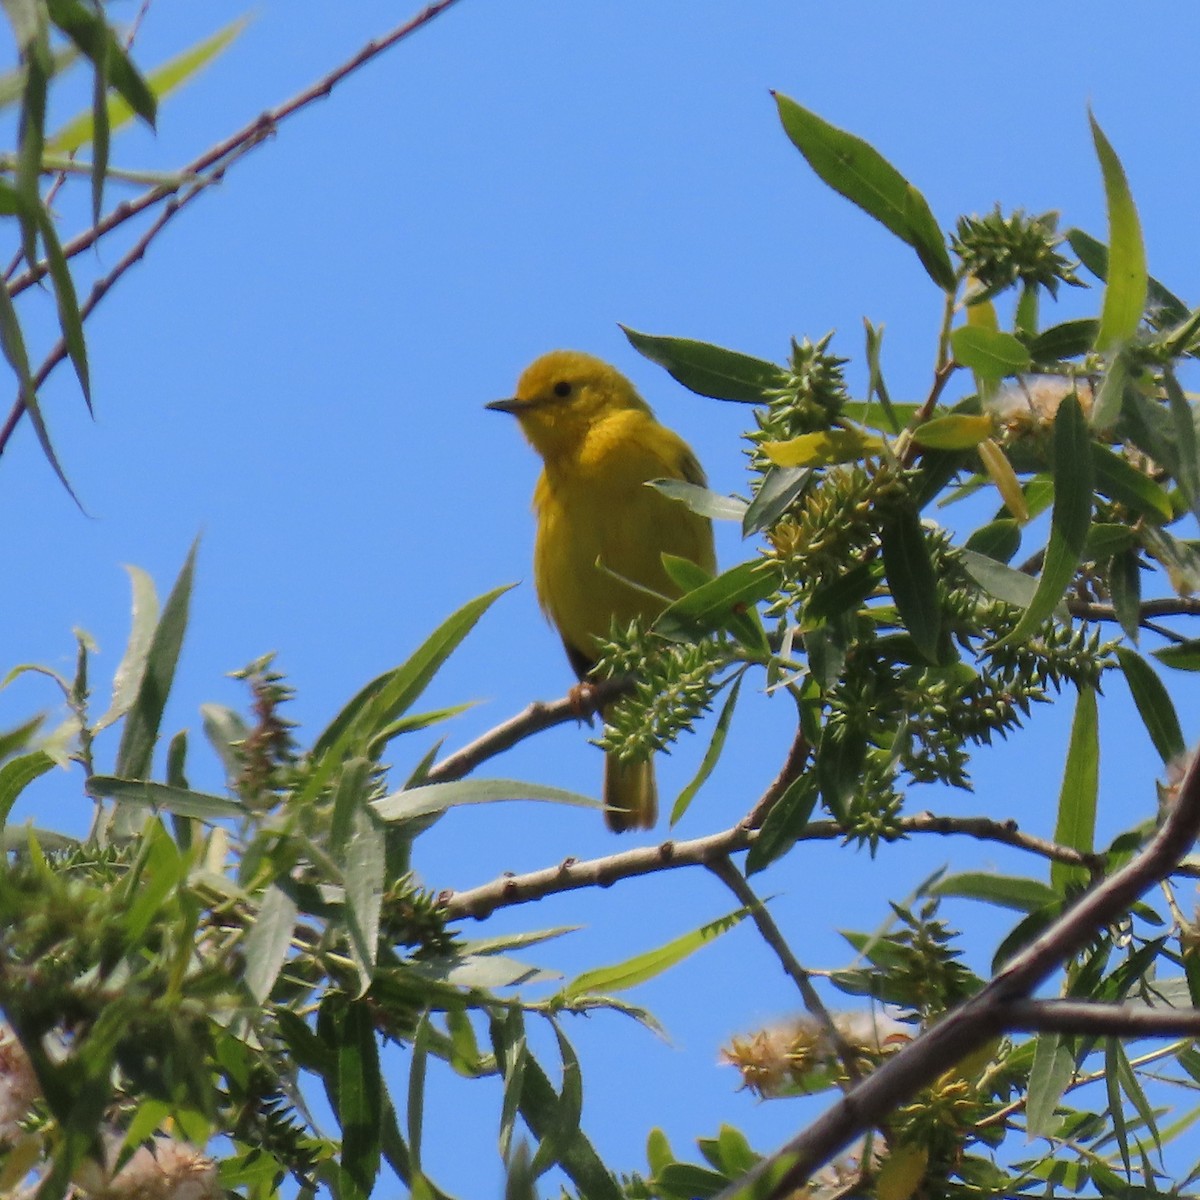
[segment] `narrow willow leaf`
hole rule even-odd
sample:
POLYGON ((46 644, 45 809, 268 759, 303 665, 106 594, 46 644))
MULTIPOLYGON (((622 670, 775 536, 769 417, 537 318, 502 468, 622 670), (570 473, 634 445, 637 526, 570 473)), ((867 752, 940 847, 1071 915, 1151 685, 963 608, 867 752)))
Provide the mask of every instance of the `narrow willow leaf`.
POLYGON ((675 555, 664 553, 661 558, 664 569, 673 583, 685 593, 710 582, 714 577, 709 571, 688 559, 675 555))
POLYGON ((1168 692, 1158 675, 1142 656, 1128 647, 1117 647, 1117 657, 1136 706, 1153 744, 1163 762, 1168 763, 1186 752, 1186 745, 1177 714, 1168 692))
POLYGON ((1030 878, 1001 875, 988 872, 965 872, 956 875, 946 876, 934 883, 930 889, 932 895, 964 897, 1021 912, 1030 913, 1058 904, 1061 898, 1055 890, 1040 880, 1030 878))
POLYGON ((1055 1111, 1074 1074, 1075 1067, 1073 1055, 1065 1044, 1061 1035, 1043 1032, 1037 1038, 1026 1103, 1026 1124, 1029 1137, 1052 1136, 1057 1132, 1060 1123, 1055 1111))
POLYGON ((668 637, 685 636, 727 629, 741 640, 748 637, 751 649, 758 653, 769 653, 769 648, 753 607, 771 595, 778 583, 772 565, 767 560, 751 560, 724 572, 670 604, 655 622, 654 630, 668 637))
POLYGON ((340 848, 338 859, 343 869, 344 890, 351 947, 359 978, 359 996, 363 996, 372 982, 377 956, 383 896, 386 885, 385 872, 386 850, 384 829, 370 812, 359 806, 351 815, 349 836, 340 848))
POLYGON ((408 1142, 411 1161, 414 1171, 421 1171, 425 1085, 430 1029, 429 1015, 427 1011, 420 1016, 413 1039, 407 1095, 408 1142))
POLYGON ((885 444, 882 439, 859 429, 830 429, 801 435, 784 441, 767 441, 760 443, 758 449, 779 467, 800 468, 831 465, 859 460, 882 452, 885 444))
POLYGON ((1175 644, 1152 651, 1153 656, 1165 665, 1176 669, 1192 671, 1200 671, 1200 639, 1195 639, 1175 644))
MULTIPOLYGON (((625 1193, 580 1129, 565 1144, 558 1149, 558 1160, 563 1171, 575 1186, 578 1195, 591 1200, 622 1200, 625 1193)), ((525 1065, 523 1084, 520 1091, 520 1114, 536 1138, 546 1137, 558 1114, 560 1099, 539 1063, 530 1054, 525 1065)))
POLYGON ((1064 322, 1048 328, 1030 341, 1028 346, 1030 358, 1037 364, 1056 364, 1064 360, 1082 356, 1093 348, 1100 323, 1091 317, 1064 322))
POLYGON ((1137 515, 1145 517, 1157 524, 1171 521, 1174 515, 1170 499, 1166 491, 1156 482, 1132 464, 1129 460, 1097 442, 1092 442, 1091 449, 1095 488, 1099 493, 1132 509, 1137 515))
POLYGON ((249 927, 243 946, 244 963, 243 980, 253 999, 261 1004, 270 996, 279 973, 287 959, 298 913, 297 903, 281 888, 273 884, 263 892, 255 918, 249 927))
POLYGON ((4 827, 13 806, 23 790, 32 782, 49 771, 54 765, 53 759, 43 751, 38 750, 13 759, 0 767, 0 831, 4 827))
POLYGON ((750 909, 742 908, 698 928, 655 949, 635 956, 620 963, 582 973, 564 987, 561 994, 565 1001, 596 993, 621 992, 653 978, 681 962, 710 942, 733 928, 748 915, 750 909))
MULTIPOLYGON (((673 1162, 655 1176, 656 1192, 669 1198, 685 1198, 689 1200, 706 1200, 724 1192, 731 1182, 725 1175, 691 1163, 673 1162)), ((753 1196, 766 1196, 772 1194, 767 1190, 761 1191, 755 1190, 753 1196)))
POLYGON ((163 713, 173 680, 187 625, 198 542, 194 542, 164 608, 153 635, 135 700, 127 712, 115 767, 115 774, 126 779, 145 779, 150 773, 152 755, 158 736, 163 713))
POLYGON ((1108 1105, 1108 1116, 1112 1124, 1113 1135, 1118 1147, 1126 1173, 1130 1173, 1131 1163, 1129 1152, 1128 1133, 1124 1115, 1124 1105, 1120 1093, 1121 1061, 1124 1057, 1117 1039, 1109 1038, 1105 1040, 1105 1080, 1108 1105))
MULTIPOLYGON (((381 1132, 384 1094, 372 1010, 364 1000, 346 1005, 337 1026, 337 1115, 342 1133, 339 1161, 339 1196, 344 1200, 368 1200, 378 1175, 381 1157, 381 1132)), ((412 1165, 414 1171, 419 1168, 415 1150, 412 1165)))
MULTIPOLYGON (((1086 268, 1103 282, 1108 278, 1108 247, 1079 228, 1073 228, 1066 233, 1067 240, 1075 254, 1086 268)), ((1189 312, 1188 307, 1158 280, 1151 276, 1148 280, 1148 300, 1150 308, 1161 319, 1176 325, 1187 320, 1189 312)))
POLYGON ((152 781, 111 776, 92 775, 88 780, 88 790, 97 795, 116 800, 120 803, 146 807, 210 822, 228 819, 244 819, 248 813, 242 804, 226 797, 174 787, 152 781))
POLYGON ((1030 520, 1030 513, 1026 498, 1012 466, 1002 447, 990 437, 980 442, 977 448, 980 459, 988 476, 996 487, 1006 508, 1018 522, 1025 523, 1030 520))
MULTIPOLYGON (((883 334, 883 327, 874 325, 864 316, 863 320, 866 343, 866 356, 869 374, 867 392, 868 407, 872 397, 877 397, 889 432, 894 435, 899 434, 904 424, 892 403, 882 372, 881 359, 881 349, 883 334)), ((869 422, 865 413, 861 419, 865 423, 869 422)), ((871 427, 883 427, 877 423, 871 427)))
POLYGON ((1139 557, 1135 549, 1130 549, 1113 556, 1109 563, 1107 575, 1108 590, 1118 622, 1127 636, 1136 644, 1139 640, 1141 612, 1141 569, 1139 557))
POLYGON ((748 505, 746 501, 683 480, 671 479, 654 479, 646 484, 664 495, 681 503, 691 511, 714 520, 743 521, 748 505))
POLYGON ((1198 451, 1194 412, 1173 371, 1167 366, 1163 371, 1163 381, 1168 397, 1178 464, 1176 480, 1194 514, 1200 519, 1200 457, 1198 451))
POLYGON ((23 334, 13 301, 7 288, 0 286, 0 350, 16 375, 26 412, 44 455, 59 481, 81 511, 82 505, 65 473, 54 448, 37 397, 23 334))
MULTIPOLYGON (((45 719, 45 713, 36 715, 8 730, 0 732, 0 763, 16 755, 25 749, 41 727, 45 719)), ((0 819, 0 826, 4 823, 0 819)))
POLYGON ((866 141, 835 127, 787 97, 774 94, 785 133, 825 183, 868 213, 915 250, 927 273, 944 292, 953 293, 958 285, 943 236, 924 197, 866 141))
POLYGON ((743 518, 742 534, 744 538, 750 537, 774 525, 800 496, 807 487, 812 476, 811 469, 771 466, 763 477, 743 518))
POLYGON ((951 332, 951 345, 956 361, 988 379, 997 380, 1006 376, 1026 372, 1032 367, 1032 358, 1025 344, 1012 334, 967 323, 951 332))
POLYGON ((599 802, 581 794, 556 788, 512 780, 471 778, 444 783, 435 783, 399 791, 372 802, 370 806, 381 820, 388 822, 403 821, 461 805, 516 800, 535 800, 593 808, 602 808, 599 802))
POLYGON ((1020 527, 1015 519, 1001 518, 981 527, 969 535, 964 545, 966 549, 976 554, 985 556, 1003 564, 1008 564, 1020 549, 1021 539, 1020 527))
POLYGON ((880 529, 884 568, 889 588, 904 625, 922 655, 931 663, 939 662, 942 637, 942 614, 937 585, 937 578, 926 537, 916 512, 906 510, 886 522, 880 529))
POLYGON ((1104 522, 1093 524, 1089 531, 1085 549, 1085 557, 1088 561, 1101 562, 1113 556, 1134 548, 1136 544, 1136 534, 1128 525, 1104 522))
MULTIPOLYGON (((348 747, 356 726, 362 726, 363 740, 368 740, 406 711, 416 700, 440 667, 497 598, 512 589, 511 585, 495 589, 469 602, 444 621, 404 664, 381 675, 362 688, 317 738, 311 755, 314 761, 323 757, 337 744, 344 742, 348 747)), ((326 774, 318 782, 311 782, 302 799, 316 793, 327 780, 326 774)))
POLYGON ((53 220, 43 205, 39 202, 36 212, 47 264, 54 291, 58 317, 63 339, 90 413, 92 407, 87 353, 82 319, 73 279, 56 231, 53 220))
POLYGON ((159 616, 157 593, 151 576, 139 567, 126 566, 130 578, 132 591, 131 628, 125 651, 114 675, 112 698, 108 711, 95 723, 94 730, 103 729, 113 724, 133 706, 144 674, 159 616))
POLYGON ((1054 504, 1049 542, 1035 595, 1017 625, 1003 640, 1004 645, 1022 641, 1049 617, 1061 600, 1072 580, 1083 556, 1092 513, 1092 459, 1090 453, 1091 438, 1077 398, 1070 394, 1059 406, 1054 425, 1054 504))
POLYGON ((757 873, 778 859, 793 846, 809 822, 820 794, 816 774, 807 770, 791 783, 768 813, 748 854, 745 866, 747 876, 757 873))
POLYGON ((534 1177, 538 1177, 560 1160, 562 1154, 579 1133, 583 1094, 581 1074, 577 1055, 555 1020, 550 1018, 557 1039, 562 1067, 562 1086, 551 1118, 541 1135, 531 1168, 534 1177))
POLYGON ((47 0, 51 18, 93 64, 101 67, 108 81, 147 124, 153 127, 156 119, 156 101, 153 93, 129 57, 116 33, 107 25, 102 13, 95 12, 78 0, 47 0))
POLYGON ((1123 168, 1113 149, 1093 116, 1089 112, 1089 121, 1103 177, 1108 217, 1109 237, 1106 287, 1095 347, 1098 351, 1114 349, 1135 335, 1147 302, 1148 280, 1145 251, 1138 217, 1123 168))
MULTIPOLYGON (((1079 691, 1061 786, 1054 838, 1055 842, 1086 854, 1093 852, 1099 780, 1099 759, 1098 716, 1095 690, 1084 686, 1079 691)), ((1051 884, 1063 896, 1071 883, 1087 881, 1088 875, 1085 869, 1056 861, 1051 863, 1051 884)))
MULTIPOLYGON (((146 74, 145 83, 156 100, 160 101, 194 77, 228 48, 245 29, 249 19, 244 17, 236 20, 146 74)), ((100 109, 94 108, 72 118, 47 139, 47 148, 54 153, 73 154, 92 141, 100 109)), ((109 130, 115 132, 129 122, 135 114, 129 102, 119 94, 107 97, 103 112, 109 130)))
POLYGON ((746 403, 766 403, 788 381, 788 373, 780 366, 743 354, 694 340, 646 334, 621 325, 622 330, 635 349, 645 357, 666 369, 673 378, 695 393, 717 399, 746 403))
POLYGON ((743 676, 739 676, 734 682, 715 724, 713 735, 696 775, 679 794, 672 808, 669 823, 672 828, 681 819, 697 793, 710 776, 721 755, 737 700, 743 676))
POLYGON ((919 425, 913 431, 913 439, 921 446, 934 449, 957 450, 972 449, 991 437, 996 427, 991 415, 952 414, 934 418, 919 425))

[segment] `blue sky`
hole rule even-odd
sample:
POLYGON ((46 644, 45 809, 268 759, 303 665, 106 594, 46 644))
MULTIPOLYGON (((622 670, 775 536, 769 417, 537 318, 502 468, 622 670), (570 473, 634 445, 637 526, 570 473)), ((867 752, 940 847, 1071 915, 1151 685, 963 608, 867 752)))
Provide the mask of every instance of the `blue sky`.
MULTIPOLYGON (((1045 211, 1104 236, 1103 195, 1086 120, 1089 103, 1125 165, 1143 222, 1152 272, 1188 300, 1199 265, 1192 152, 1200 86, 1194 67, 1200 12, 1184 5, 874 3, 494 3, 466 0, 290 122, 177 220, 89 324, 97 419, 89 419, 67 372, 50 381, 43 402, 60 455, 89 515, 73 507, 24 427, 0 463, 1 545, 11 581, 0 596, 0 672, 19 660, 71 667, 74 625, 97 638, 96 680, 112 676, 128 628, 126 562, 149 569, 165 593, 195 535, 202 535, 191 632, 166 727, 193 729, 192 782, 217 787, 218 772, 200 744, 198 704, 243 702, 227 672, 272 648, 300 693, 292 715, 313 732, 367 679, 403 659, 446 614, 476 594, 516 580, 429 693, 431 704, 482 701, 446 731, 454 747, 535 699, 561 696, 572 677, 529 583, 535 459, 511 421, 483 410, 536 354, 558 346, 585 349, 615 362, 694 447, 718 490, 744 492, 744 408, 692 396, 630 348, 617 326, 704 339, 778 361, 792 336, 834 334, 854 391, 863 388, 862 316, 885 325, 884 364, 893 397, 915 400, 928 388, 941 301, 911 251, 818 182, 781 132, 768 90, 775 88, 870 141, 923 191, 942 224, 995 205, 1045 211)), ((613 1166, 644 1170, 644 1134, 657 1123, 681 1152, 728 1120, 767 1150, 793 1130, 812 1106, 756 1105, 715 1062, 723 1039, 796 1008, 794 991, 748 926, 633 995, 668 1026, 669 1046, 615 1015, 567 1023, 585 1065, 585 1127, 613 1166)), ((163 109, 157 136, 130 130, 113 147, 119 165, 172 168, 308 84, 406 15, 395 4, 264 0, 233 50, 163 109)), ((836 928, 873 929, 887 909, 943 863, 1039 872, 993 846, 931 841, 884 848, 875 861, 830 844, 805 847, 757 882, 805 966, 832 967, 849 960, 836 928)), ((736 907, 715 879, 696 871, 553 900, 496 917, 487 932, 584 922, 585 930, 529 955, 568 974, 646 949, 736 907)), ((596 813, 520 803, 449 815, 419 844, 417 865, 431 887, 466 887, 499 874, 616 849, 596 813)), ((976 794, 923 791, 913 807, 1017 817, 1034 832, 1050 833, 1070 713, 1068 705, 976 761, 976 794)), ((498 1087, 458 1082, 432 1071, 426 1164, 442 1187, 474 1196, 497 1188, 498 1087)), ((736 821, 775 773, 790 734, 786 704, 755 696, 739 715, 726 759, 677 832, 693 837, 736 821)), ((1149 815, 1157 760, 1114 679, 1103 711, 1102 836, 1149 815)), ((573 726, 519 747, 494 773, 596 792, 601 758, 573 726)), ((137 42, 138 61, 152 66, 248 10, 238 3, 155 0, 137 42)), ((89 811, 76 781, 50 777, 23 814, 49 826, 85 829, 89 811)), ((0 725, 54 702, 44 685, 30 678, 0 694, 0 725)), ((698 764, 705 736, 685 742, 659 769, 666 806, 698 764)), ((978 932, 981 969, 1004 925, 965 907, 950 912, 978 932)), ((726 566, 754 552, 724 527, 717 548, 726 566)), ((418 739, 395 752, 399 778, 429 745, 418 739)), ((83 267, 105 269, 119 257, 120 237, 83 267)), ((1097 297, 1065 295, 1060 310, 1077 316, 1097 297)))

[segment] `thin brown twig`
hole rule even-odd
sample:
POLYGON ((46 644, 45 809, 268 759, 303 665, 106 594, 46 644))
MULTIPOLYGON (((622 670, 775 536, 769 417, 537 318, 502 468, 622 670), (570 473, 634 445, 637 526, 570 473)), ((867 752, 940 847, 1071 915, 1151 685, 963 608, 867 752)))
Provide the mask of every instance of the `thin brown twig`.
MULTIPOLYGON (((179 172, 180 179, 167 184, 157 185, 134 199, 120 203, 102 220, 63 246, 64 256, 69 259, 87 249, 120 225, 176 192, 238 150, 259 144, 285 120, 316 100, 326 98, 339 83, 368 62, 427 24, 459 0, 439 0, 379 38, 370 41, 354 55, 312 85, 277 107, 265 111, 233 134, 210 147, 179 172)), ((49 267, 43 262, 34 265, 10 285, 10 294, 15 297, 45 276, 49 267)))
MULTIPOLYGON (((587 860, 568 858, 560 863, 519 875, 507 873, 485 884, 461 891, 446 890, 439 894, 439 901, 450 920, 471 917, 482 920, 496 910, 538 900, 550 895, 588 887, 607 887, 619 881, 661 871, 696 866, 708 866, 720 858, 749 848, 757 839, 759 833, 741 822, 727 829, 687 841, 665 841, 656 845, 638 847, 587 860)), ((924 813, 900 819, 898 826, 903 834, 937 833, 945 836, 964 835, 980 840, 1008 845, 1053 861, 1097 871, 1099 862, 1095 857, 1021 831, 1013 821, 999 821, 984 817, 953 817, 924 813)), ((845 830, 835 821, 811 822, 798 833, 798 841, 826 841, 845 837, 845 830)))
MULTIPOLYGON (((1142 602, 1139 606, 1139 618, 1143 620, 1166 616, 1200 615, 1200 597, 1188 597, 1159 598, 1142 602)), ((1068 598, 1067 607, 1072 615, 1084 620, 1101 621, 1118 621, 1114 606, 1068 598)))
POLYGON ((629 689, 629 682, 622 680, 605 680, 589 684, 581 693, 573 693, 555 702, 533 702, 525 709, 435 764, 428 772, 424 782, 429 784, 448 782, 463 778, 485 761, 502 753, 526 738, 558 725, 586 718, 629 689), (586 708, 581 707, 580 695, 586 702, 586 708))
MULTIPOLYGON (((328 96, 336 85, 367 62, 418 30, 458 0, 439 0, 383 36, 369 42, 359 52, 317 82, 277 108, 265 112, 231 136, 213 146, 181 171, 178 180, 151 188, 133 200, 122 202, 91 228, 63 246, 63 255, 70 259, 131 218, 187 188, 182 198, 168 200, 167 208, 119 264, 94 286, 88 301, 79 312, 83 321, 120 276, 143 257, 152 239, 181 208, 208 187, 220 180, 229 166, 273 134, 279 123, 314 101, 328 96)), ((26 399, 23 391, 14 403, 0 431, 0 456, 26 411, 26 399)), ((46 276, 48 265, 42 262, 31 264, 29 269, 7 286, 13 298, 46 276)), ((34 377, 34 392, 66 356, 65 339, 55 346, 34 377)))
POLYGON ((786 940, 764 904, 729 857, 724 855, 708 863, 709 868, 733 893, 749 914, 764 941, 778 959, 784 971, 797 986, 806 1009, 821 1025, 834 1048, 848 1076, 842 1083, 844 1088, 858 1079, 861 1073, 852 1048, 841 1034, 811 981, 811 975, 796 958, 786 940))
POLYGON ((1113 875, 1080 896, 1077 902, 1010 962, 981 991, 892 1057, 783 1147, 719 1194, 719 1200, 774 1200, 790 1194, 856 1136, 880 1123, 890 1111, 931 1083, 942 1072, 1008 1028, 1007 1012, 1012 1002, 1025 999, 1061 965, 1088 944, 1098 930, 1121 918, 1143 892, 1171 874, 1200 834, 1200 755, 1194 755, 1164 822, 1143 850, 1113 875))

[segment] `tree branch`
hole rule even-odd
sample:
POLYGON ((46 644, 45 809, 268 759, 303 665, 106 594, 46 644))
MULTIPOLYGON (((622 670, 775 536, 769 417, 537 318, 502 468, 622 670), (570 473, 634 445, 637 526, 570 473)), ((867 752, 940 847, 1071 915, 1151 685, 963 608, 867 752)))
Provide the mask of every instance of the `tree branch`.
POLYGON ((1065 1000, 1011 1000, 1002 1008, 1005 1030, 1013 1032, 1056 1032, 1070 1034, 1118 1036, 1130 1038, 1200 1036, 1200 1010, 1163 1007, 1154 1008, 1138 1004, 1107 1004, 1065 1000))
MULTIPOLYGON (((425 25, 458 0, 439 0, 378 39, 371 40, 356 54, 315 83, 286 102, 266 112, 223 141, 214 145, 182 169, 177 180, 150 188, 135 199, 122 202, 88 230, 63 245, 62 251, 67 260, 86 250, 120 225, 187 188, 185 195, 171 203, 131 253, 93 289, 92 298, 81 310, 82 320, 123 273, 143 256, 149 243, 173 215, 200 192, 220 180, 228 166, 271 136, 281 122, 316 100, 327 97, 336 85, 363 65, 425 25)), ((13 299, 46 276, 49 265, 44 260, 34 264, 7 286, 13 299)), ((26 410, 24 396, 19 396, 0 431, 0 456, 26 410)), ((67 354, 62 342, 50 354, 34 382, 38 387, 67 354)))
POLYGON ((1076 903, 998 973, 982 991, 941 1020, 880 1067, 789 1143, 719 1194, 719 1200, 776 1200, 802 1186, 808 1178, 858 1134, 881 1123, 889 1112, 935 1080, 939 1074, 1007 1028, 1006 1012, 1014 1001, 1024 999, 1053 972, 1088 943, 1097 930, 1121 918, 1144 891, 1168 876, 1200 834, 1200 755, 1193 756, 1174 803, 1161 827, 1143 850, 1116 873, 1081 896, 1076 903))
MULTIPOLYGON (((660 871, 693 866, 709 866, 719 858, 750 848, 759 834, 744 821, 723 831, 686 841, 664 841, 658 845, 639 847, 588 860, 566 859, 559 864, 519 875, 505 874, 488 883, 464 891, 444 890, 437 898, 450 920, 468 917, 484 919, 497 909, 530 902, 554 894, 592 886, 607 887, 618 881, 660 871)), ((950 817, 924 813, 898 821, 902 833, 959 834, 1012 846, 1054 861, 1098 871, 1098 858, 1020 831, 1014 821, 999 821, 983 817, 950 817)), ((822 841, 845 837, 845 830, 835 821, 810 822, 800 833, 797 840, 822 841)), ((540 706, 533 705, 508 725, 525 720, 540 706)), ((559 703, 542 708, 557 710, 559 703)))

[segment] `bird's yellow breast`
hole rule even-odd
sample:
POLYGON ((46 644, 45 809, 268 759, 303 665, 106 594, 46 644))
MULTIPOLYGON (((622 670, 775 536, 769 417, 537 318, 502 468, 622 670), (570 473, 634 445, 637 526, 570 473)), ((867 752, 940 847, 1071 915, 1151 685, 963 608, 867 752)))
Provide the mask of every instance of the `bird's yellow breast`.
POLYGON ((619 410, 594 423, 570 454, 560 459, 548 458, 533 499, 536 515, 535 580, 540 603, 568 645, 588 660, 595 656, 595 638, 607 634, 613 621, 626 626, 635 616, 651 621, 665 606, 661 597, 679 594, 661 564, 663 552, 684 557, 711 571, 716 569, 710 522, 646 485, 648 479, 703 479, 687 444, 643 410, 619 410))

